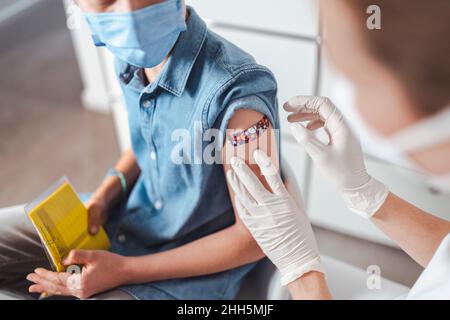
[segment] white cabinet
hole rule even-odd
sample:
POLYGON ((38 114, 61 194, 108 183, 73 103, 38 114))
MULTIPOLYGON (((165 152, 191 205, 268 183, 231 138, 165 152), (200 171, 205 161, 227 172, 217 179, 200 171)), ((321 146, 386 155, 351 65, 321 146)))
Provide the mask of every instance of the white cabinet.
POLYGON ((186 0, 187 4, 192 6, 201 16, 214 22, 234 26, 242 27, 276 33, 280 33, 289 34, 311 38, 318 35, 318 15, 316 6, 314 0, 224 0, 186 0))
POLYGON ((311 172, 310 167, 311 164, 306 154, 297 144, 292 137, 284 136, 282 142, 281 149, 283 160, 282 164, 283 164, 286 169, 289 169, 289 171, 284 171, 285 177, 292 181, 291 179, 295 179, 297 185, 303 201, 303 204, 307 207, 307 202, 309 190, 309 185, 310 177, 311 172), (289 177, 285 176, 289 174, 289 177), (286 168, 287 164, 288 168, 286 168))

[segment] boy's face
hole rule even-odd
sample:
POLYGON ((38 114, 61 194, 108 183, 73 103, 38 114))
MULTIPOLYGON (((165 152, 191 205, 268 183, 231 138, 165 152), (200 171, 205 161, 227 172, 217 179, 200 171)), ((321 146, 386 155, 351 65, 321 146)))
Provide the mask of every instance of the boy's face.
POLYGON ((129 12, 138 10, 151 5, 159 3, 164 2, 164 0, 74 0, 75 4, 77 4, 83 12, 96 13, 108 12, 119 13, 129 12))

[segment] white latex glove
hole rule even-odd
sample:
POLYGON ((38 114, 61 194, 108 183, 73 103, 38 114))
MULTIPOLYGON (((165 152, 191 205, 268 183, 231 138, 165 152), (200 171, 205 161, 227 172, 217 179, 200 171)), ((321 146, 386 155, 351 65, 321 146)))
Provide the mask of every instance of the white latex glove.
POLYGON ((227 178, 236 196, 235 203, 238 214, 268 258, 275 264, 280 271, 282 276, 281 281, 282 285, 286 285, 300 277, 307 272, 314 271, 324 272, 320 259, 316 242, 309 220, 303 208, 298 206, 286 189, 281 178, 278 174, 269 157, 262 150, 257 150, 253 153, 255 159, 273 192, 268 191, 242 159, 236 157, 231 159, 232 169, 227 172, 227 178))
POLYGON ((370 176, 367 172, 364 161, 360 143, 346 123, 342 114, 328 98, 309 96, 297 96, 289 100, 284 106, 285 111, 292 112, 288 117, 294 137, 304 148, 320 171, 337 187, 350 210, 359 215, 366 218, 372 217, 384 202, 389 192, 388 188, 382 183, 370 176), (329 144, 323 144, 312 132, 323 126, 329 137, 329 144), (306 127, 297 122, 302 121, 311 121, 306 127))

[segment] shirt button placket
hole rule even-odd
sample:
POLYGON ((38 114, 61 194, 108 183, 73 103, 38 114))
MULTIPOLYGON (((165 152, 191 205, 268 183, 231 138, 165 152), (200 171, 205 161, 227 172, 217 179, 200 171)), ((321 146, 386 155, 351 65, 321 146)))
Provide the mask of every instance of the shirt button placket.
POLYGON ((118 235, 117 238, 118 242, 123 243, 126 241, 126 236, 122 233, 118 235))
MULTIPOLYGON (((163 202, 162 201, 158 195, 157 189, 154 182, 158 180, 157 163, 157 155, 152 142, 153 148, 151 146, 151 149, 149 153, 149 157, 151 161, 150 164, 150 169, 152 173, 152 179, 154 187, 153 193, 157 200, 155 200, 153 204, 155 209, 159 211, 160 210, 161 210, 163 206, 163 202)), ((151 100, 147 99, 146 99, 142 101, 142 107, 146 109, 151 108, 152 104, 151 100)))
MULTIPOLYGON (((153 150, 152 150, 149 155, 149 156, 151 160, 150 167, 151 165, 152 174, 154 181, 157 181, 158 177, 157 166, 157 156, 155 151, 153 150)), ((161 210, 163 206, 163 202, 162 201, 158 195, 157 188, 156 188, 152 191, 154 191, 154 196, 155 196, 157 200, 154 201, 154 208, 159 211, 160 210, 161 210)))

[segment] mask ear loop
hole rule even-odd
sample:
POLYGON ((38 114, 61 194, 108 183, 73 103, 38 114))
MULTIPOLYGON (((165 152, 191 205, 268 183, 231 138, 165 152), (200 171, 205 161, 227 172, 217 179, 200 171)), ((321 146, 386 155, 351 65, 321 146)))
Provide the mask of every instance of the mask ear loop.
POLYGON ((98 47, 102 47, 106 46, 105 43, 102 42, 98 36, 99 35, 92 34, 91 36, 95 46, 98 47))
MULTIPOLYGON (((450 141, 450 105, 444 109, 444 110, 422 120, 404 129, 390 138, 392 142, 398 149, 401 153, 408 153, 434 146, 450 141)), ((443 175, 430 174, 415 165, 423 175, 427 185, 428 185, 437 193, 450 194, 450 172, 443 175)))
POLYGON ((447 106, 443 111, 419 121, 419 122, 413 124, 388 138, 396 147, 400 151, 406 153, 415 151, 444 143, 450 141, 450 106, 447 106))

